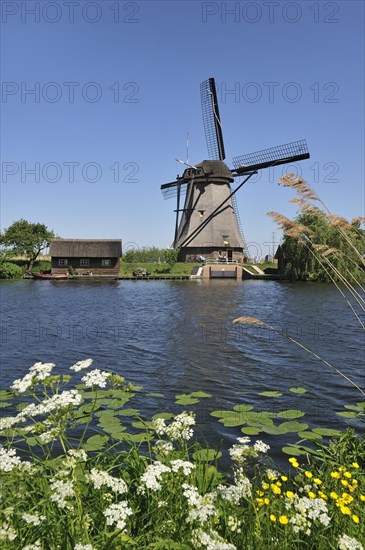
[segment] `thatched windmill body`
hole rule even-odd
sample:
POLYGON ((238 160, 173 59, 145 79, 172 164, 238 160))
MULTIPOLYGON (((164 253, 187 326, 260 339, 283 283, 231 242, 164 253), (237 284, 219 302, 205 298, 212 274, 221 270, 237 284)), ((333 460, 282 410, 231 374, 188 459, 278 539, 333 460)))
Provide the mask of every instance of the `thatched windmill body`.
POLYGON ((209 259, 221 258, 230 261, 241 261, 248 252, 243 234, 235 197, 236 192, 260 169, 276 165, 288 163, 309 158, 306 142, 303 140, 233 158, 234 169, 230 169, 224 162, 225 154, 215 83, 212 77, 200 84, 202 113, 209 158, 196 165, 188 165, 181 177, 177 177, 176 181, 162 185, 161 189, 166 199, 172 196, 177 197, 175 231, 173 246, 180 249, 179 260, 190 261, 202 257, 209 259), (239 176, 245 177, 234 190, 232 187, 234 179, 239 176), (185 192, 184 208, 181 208, 181 199, 185 192))

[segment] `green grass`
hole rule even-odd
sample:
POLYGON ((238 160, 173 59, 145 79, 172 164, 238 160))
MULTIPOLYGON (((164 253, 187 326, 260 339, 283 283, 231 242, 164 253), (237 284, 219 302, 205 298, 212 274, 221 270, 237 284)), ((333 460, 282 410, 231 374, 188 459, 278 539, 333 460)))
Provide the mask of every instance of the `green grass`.
POLYGON ((143 268, 150 272, 152 276, 187 276, 191 275, 191 273, 194 267, 201 264, 178 262, 170 269, 167 263, 145 263, 141 262, 133 263, 125 262, 121 261, 119 275, 129 277, 133 276, 133 271, 139 268, 143 268))

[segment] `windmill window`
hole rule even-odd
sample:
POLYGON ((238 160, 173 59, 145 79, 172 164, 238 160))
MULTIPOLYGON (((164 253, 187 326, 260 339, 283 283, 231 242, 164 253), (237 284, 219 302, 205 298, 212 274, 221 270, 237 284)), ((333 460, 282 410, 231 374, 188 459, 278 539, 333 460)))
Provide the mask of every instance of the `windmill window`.
POLYGON ((198 210, 200 217, 201 218, 205 217, 204 216, 204 212, 206 211, 202 210, 198 210))
POLYGON ((101 262, 102 267, 110 267, 111 265, 111 259, 102 259, 101 262))
POLYGON ((81 259, 80 260, 80 267, 89 267, 90 265, 90 260, 85 258, 81 259))
POLYGON ((68 264, 68 260, 63 258, 62 258, 58 260, 58 265, 62 267, 63 266, 67 266, 68 264))

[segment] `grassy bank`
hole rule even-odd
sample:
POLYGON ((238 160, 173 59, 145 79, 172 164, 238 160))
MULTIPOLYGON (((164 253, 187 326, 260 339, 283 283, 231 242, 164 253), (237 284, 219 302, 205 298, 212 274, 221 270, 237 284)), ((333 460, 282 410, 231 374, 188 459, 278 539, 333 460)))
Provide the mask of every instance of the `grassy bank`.
POLYGON ((124 262, 122 260, 120 267, 119 275, 129 277, 133 276, 133 272, 138 268, 143 268, 147 271, 151 273, 151 276, 167 276, 171 275, 178 276, 189 276, 191 273, 194 267, 201 264, 178 262, 173 265, 171 269, 168 264, 164 263, 147 263, 140 262, 136 263, 124 262))

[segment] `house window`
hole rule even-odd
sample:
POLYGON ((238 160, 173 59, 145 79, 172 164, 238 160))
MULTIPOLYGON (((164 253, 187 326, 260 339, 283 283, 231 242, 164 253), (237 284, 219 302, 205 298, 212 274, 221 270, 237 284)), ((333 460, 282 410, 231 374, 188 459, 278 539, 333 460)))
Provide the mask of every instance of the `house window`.
POLYGON ((111 259, 102 259, 101 262, 102 267, 111 267, 111 259))
POLYGON ((68 260, 63 258, 62 258, 58 260, 58 264, 60 267, 63 266, 67 266, 68 264, 68 260))
POLYGON ((81 259, 80 260, 80 267, 89 267, 90 265, 90 260, 85 258, 81 259))

